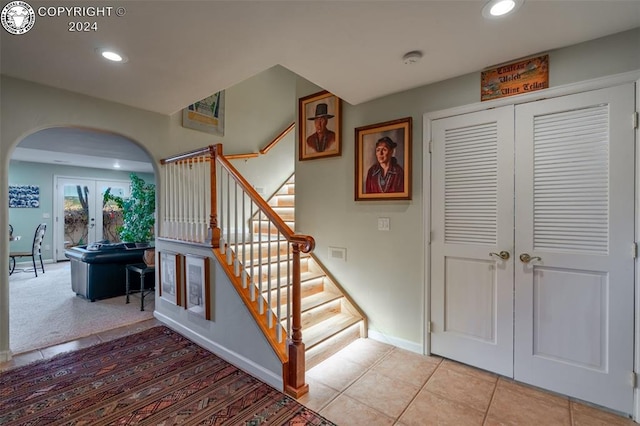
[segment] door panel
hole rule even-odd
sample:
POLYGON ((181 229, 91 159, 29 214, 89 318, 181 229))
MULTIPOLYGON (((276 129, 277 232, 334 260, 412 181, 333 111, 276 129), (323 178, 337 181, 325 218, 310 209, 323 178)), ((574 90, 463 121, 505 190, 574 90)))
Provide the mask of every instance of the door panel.
POLYGON ((517 255, 525 253, 535 258, 528 263, 516 259, 515 274, 515 376, 517 380, 569 395, 631 414, 633 393, 630 378, 633 366, 634 280, 634 261, 631 251, 634 235, 634 136, 630 120, 634 107, 634 86, 627 85, 516 106, 516 204, 515 239, 517 255))
POLYGON ((56 178, 57 196, 57 205, 55 234, 56 238, 56 260, 66 260, 64 253, 65 248, 86 244, 94 239, 93 232, 95 225, 95 201, 94 180, 79 178, 56 178))
POLYGON ((104 193, 109 189, 111 194, 117 196, 124 198, 128 198, 130 191, 130 182, 126 181, 96 181, 96 192, 98 196, 96 207, 97 212, 95 222, 96 236, 96 240, 109 240, 111 243, 120 242, 118 228, 123 225, 123 215, 121 210, 111 201, 104 204, 104 193))
POLYGON ((111 188, 111 194, 127 197, 130 191, 130 181, 107 181, 85 178, 56 177, 56 184, 57 189, 55 234, 56 260, 66 260, 64 254, 65 248, 88 244, 95 241, 107 239, 113 242, 119 241, 116 229, 118 225, 122 224, 122 213, 110 206, 105 206, 103 202, 103 195, 107 188, 111 188))
POLYGON ((433 147, 431 263, 432 273, 431 287, 432 321, 431 348, 432 353, 512 377, 513 359, 513 259, 504 260, 492 253, 506 252, 512 256, 513 238, 513 106, 433 121, 433 147))

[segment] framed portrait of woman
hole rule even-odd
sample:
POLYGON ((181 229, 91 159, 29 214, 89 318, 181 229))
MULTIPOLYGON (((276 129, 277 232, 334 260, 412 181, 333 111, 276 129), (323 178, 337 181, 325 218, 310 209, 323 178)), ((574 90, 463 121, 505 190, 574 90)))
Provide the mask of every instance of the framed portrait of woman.
POLYGON ((323 91, 299 99, 299 157, 300 161, 341 155, 341 100, 327 91, 323 91))
POLYGON ((378 200, 411 200, 411 179, 412 117, 399 119, 355 128, 355 201, 378 200))

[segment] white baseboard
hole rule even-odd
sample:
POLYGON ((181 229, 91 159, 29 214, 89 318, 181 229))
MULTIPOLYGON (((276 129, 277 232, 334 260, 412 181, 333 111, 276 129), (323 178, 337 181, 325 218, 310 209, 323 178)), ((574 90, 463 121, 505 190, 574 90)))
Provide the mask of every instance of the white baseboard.
POLYGON ((422 344, 417 343, 398 338, 391 336, 386 335, 377 331, 368 328, 368 337, 374 340, 384 343, 393 345, 393 346, 423 355, 424 353, 422 344))
POLYGON ((0 351, 0 363, 10 361, 12 358, 12 353, 10 350, 6 350, 4 351, 0 351))
POLYGON ((155 311, 153 316, 168 327, 207 349, 228 362, 236 366, 273 387, 278 390, 283 391, 284 387, 283 378, 266 369, 241 355, 236 353, 197 333, 189 329, 167 316, 155 311))

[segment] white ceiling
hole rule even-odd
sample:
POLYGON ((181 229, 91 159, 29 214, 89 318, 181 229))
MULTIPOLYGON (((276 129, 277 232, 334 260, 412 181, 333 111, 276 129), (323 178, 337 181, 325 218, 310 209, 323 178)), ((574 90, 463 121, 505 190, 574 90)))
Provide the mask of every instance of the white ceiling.
MULTIPOLYGON (((113 6, 112 16, 95 18, 37 17, 35 25, 26 35, 14 36, 2 31, 0 42, 0 73, 163 114, 171 114, 217 91, 227 88, 275 65, 279 64, 338 96, 348 103, 357 104, 393 93, 477 71, 501 63, 623 31, 640 26, 640 0, 619 1, 615 0, 526 0, 516 15, 501 19, 486 20, 480 13, 485 1, 347 1, 294 0, 290 1, 136 1, 82 2, 82 6, 113 6), (107 63, 96 54, 96 49, 109 47, 124 52, 130 59, 125 64, 107 63), (97 21, 98 31, 68 32, 68 21, 97 21), (423 51, 424 58, 416 64, 404 65, 402 55, 413 50, 423 51), (114 15, 116 7, 123 7, 126 12, 121 18, 114 15)), ((76 2, 55 2, 29 1, 34 9, 43 6, 81 5, 76 2)))

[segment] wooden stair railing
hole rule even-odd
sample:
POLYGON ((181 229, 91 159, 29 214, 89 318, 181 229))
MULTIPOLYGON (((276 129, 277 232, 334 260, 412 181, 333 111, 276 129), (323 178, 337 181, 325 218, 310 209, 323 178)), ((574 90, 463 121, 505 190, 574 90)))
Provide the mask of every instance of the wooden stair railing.
POLYGON ((295 128, 295 122, 293 122, 284 130, 263 148, 259 150, 259 153, 251 152, 253 153, 229 154, 224 156, 228 160, 233 160, 242 159, 246 160, 251 158, 255 158, 261 155, 267 154, 270 149, 271 149, 286 136, 289 132, 295 128))
POLYGON ((272 141, 259 151, 262 155, 266 154, 272 148, 280 141, 291 131, 292 131, 295 126, 295 122, 292 122, 290 125, 277 136, 272 141))
POLYGON ((222 145, 218 144, 163 160, 161 164, 169 166, 169 170, 165 172, 166 180, 164 214, 161 231, 162 237, 188 241, 203 242, 201 229, 197 226, 205 215, 201 205, 209 205, 209 231, 204 243, 210 243, 216 256, 267 339, 282 362, 284 391, 297 398, 308 392, 308 386, 305 382, 305 347, 302 339, 301 300, 301 253, 310 253, 316 245, 311 236, 294 233, 224 156, 222 145), (254 234, 248 230, 248 223, 255 209, 260 212, 268 230, 266 236, 261 232, 254 234), (266 244, 266 256, 278 258, 277 268, 269 266, 265 272, 259 262, 258 268, 253 268, 255 251, 259 259, 266 244), (280 303, 271 303, 272 292, 277 300, 285 299, 286 327, 279 319, 285 316, 280 303), (202 164, 206 164, 209 175, 204 184, 198 182, 203 176, 202 164), (202 189, 209 189, 211 194, 203 194, 202 189), (272 245, 276 245, 276 252, 272 254, 272 245))

